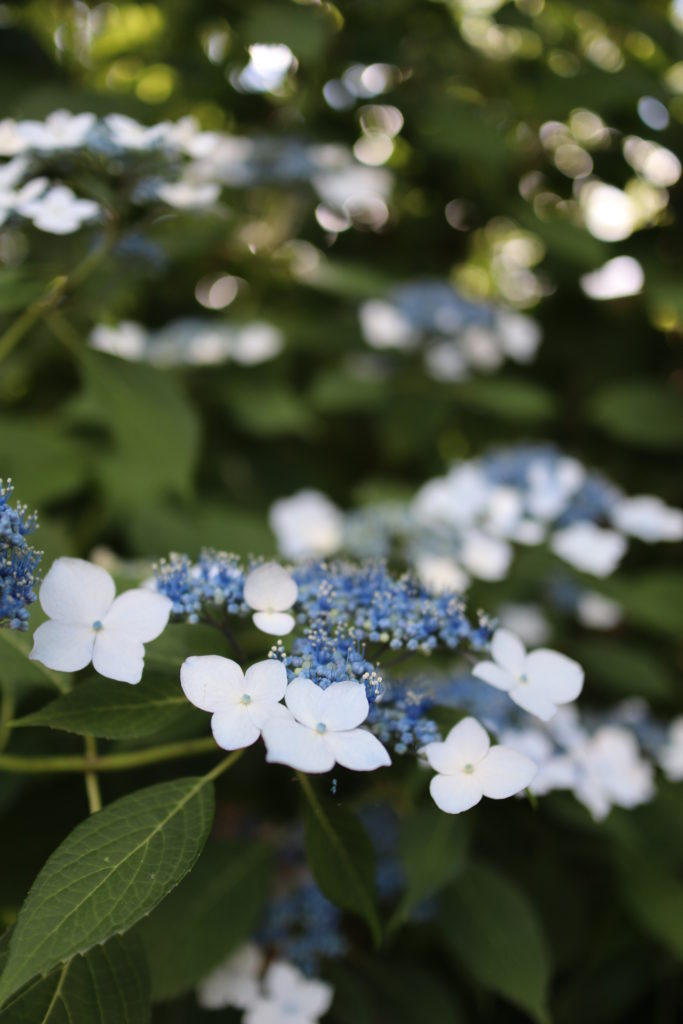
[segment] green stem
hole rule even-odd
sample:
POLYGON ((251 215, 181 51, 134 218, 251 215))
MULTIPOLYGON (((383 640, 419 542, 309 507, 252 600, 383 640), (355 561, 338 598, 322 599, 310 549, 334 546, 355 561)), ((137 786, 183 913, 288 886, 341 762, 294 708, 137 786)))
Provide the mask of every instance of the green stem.
POLYGON ((240 759, 244 753, 246 748, 242 748, 231 752, 204 776, 204 781, 207 782, 213 781, 240 759))
POLYGON ((31 756, 4 754, 0 754, 0 771, 25 774, 103 772, 127 770, 180 758, 195 756, 215 751, 216 744, 212 737, 175 742, 137 751, 119 752, 92 757, 79 755, 31 756))
MULTIPOLYGON (((98 812, 102 809, 102 801, 98 778, 96 771, 86 771, 84 776, 86 792, 89 808, 91 814, 98 812)), ((92 761, 97 760, 97 747, 95 738, 90 735, 85 735, 84 740, 86 757, 92 761)))
POLYGON ((89 252, 86 256, 69 274, 55 277, 49 284, 45 292, 30 304, 18 318, 11 324, 0 338, 0 362, 7 357, 28 331, 41 319, 57 307, 66 293, 80 285, 97 267, 109 252, 115 239, 115 232, 111 225, 105 231, 99 245, 89 252))

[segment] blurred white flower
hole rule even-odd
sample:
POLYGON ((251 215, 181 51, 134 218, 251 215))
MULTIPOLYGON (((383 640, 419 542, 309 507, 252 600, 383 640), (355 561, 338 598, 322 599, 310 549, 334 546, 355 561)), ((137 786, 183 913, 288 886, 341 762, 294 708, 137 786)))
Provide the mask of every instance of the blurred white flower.
POLYGON ((573 788, 574 794, 588 809, 596 821, 605 819, 613 805, 625 808, 631 808, 651 800, 655 793, 653 768, 650 762, 641 757, 637 741, 629 730, 616 726, 604 726, 582 744, 574 748, 571 755, 577 770, 577 778, 573 788))
POLYGON ((618 256, 608 261, 596 270, 581 276, 579 280, 582 290, 591 298, 598 300, 609 300, 638 294, 642 289, 645 279, 643 270, 639 262, 630 256, 618 256))
POLYGON ((189 177, 175 182, 164 183, 158 187, 157 194, 162 201, 179 210, 189 210, 202 209, 215 203, 219 196, 221 190, 219 185, 213 182, 192 181, 189 177))
POLYGON ((261 995, 259 979, 265 963, 264 953, 252 943, 248 943, 230 955, 226 961, 217 967, 198 984, 197 991, 197 1001, 203 1009, 216 1010, 231 1006, 243 1010, 255 1004, 261 995))
POLYGON ((164 142, 167 136, 169 126, 167 122, 160 122, 150 127, 141 124, 134 119, 126 115, 115 113, 106 115, 104 121, 113 142, 122 149, 134 150, 145 150, 153 148, 164 142))
POLYGON ((376 349, 391 349, 408 350, 414 348, 418 344, 419 336, 410 323, 395 306, 384 300, 377 299, 364 302, 360 307, 359 312, 362 333, 368 345, 376 349))
POLYGON ((244 586, 244 601, 255 613, 252 618, 257 628, 263 632, 278 636, 288 634, 294 628, 295 620, 288 610, 295 604, 298 594, 298 587, 293 577, 277 563, 270 562, 256 568, 247 575, 244 586))
POLYGON ((331 986, 322 980, 309 978, 293 965, 282 961, 275 961, 269 966, 263 981, 263 994, 248 1007, 243 1019, 243 1024, 316 1024, 328 1011, 332 1003, 334 992, 331 986))
POLYGON ((640 495, 621 499, 612 509, 610 515, 614 526, 625 533, 649 543, 664 541, 676 542, 683 539, 683 511, 669 506, 659 497, 648 495, 640 495))
POLYGON ((536 646, 545 642, 550 637, 550 625, 541 607, 533 603, 505 603, 498 610, 498 618, 501 626, 519 636, 523 643, 530 646, 536 646))
POLYGON ((633 198, 619 188, 597 181, 589 181, 581 188, 579 200, 583 211, 586 228, 595 237, 602 241, 611 242, 620 241, 629 237, 639 225, 640 213, 637 205, 633 198))
POLYGON ((69 187, 61 185, 55 185, 39 197, 21 201, 17 207, 19 213, 32 221, 34 226, 43 232, 60 235, 69 234, 78 230, 84 222, 91 220, 100 213, 100 205, 92 200, 78 198, 69 187))
POLYGON ((18 129, 28 148, 40 151, 55 151, 79 148, 83 145, 96 122, 96 115, 88 112, 77 114, 61 109, 49 114, 44 121, 30 120, 19 122, 18 129))
POLYGON ((275 535, 279 551, 286 558, 294 561, 309 558, 324 558, 338 551, 342 543, 344 515, 324 493, 313 489, 304 489, 289 497, 277 499, 271 506, 269 512, 269 523, 275 535))
POLYGON ((57 671, 74 672, 84 668, 92 661, 94 669, 103 676, 132 684, 139 683, 143 672, 144 645, 161 634, 167 624, 172 606, 171 601, 163 595, 144 589, 132 589, 115 598, 115 584, 109 573, 103 568, 81 559, 61 557, 54 562, 41 585, 39 593, 40 604, 49 617, 48 621, 39 626, 34 635, 34 645, 29 657, 57 671))
POLYGON ((146 329, 140 324, 132 321, 123 321, 118 324, 111 326, 103 324, 97 325, 92 331, 89 338, 89 346, 95 349, 130 361, 141 361, 144 357, 148 337, 146 329))
POLYGON ((264 322, 256 321, 238 328, 230 346, 230 355, 236 363, 247 366, 260 364, 276 357, 282 351, 284 343, 281 332, 273 326, 264 322))
POLYGON ((463 534, 459 558, 467 572, 480 579, 488 581, 497 581, 505 578, 512 560, 513 551, 510 545, 504 540, 490 536, 480 530, 468 529, 463 534))
POLYGON ((683 781, 683 716, 679 716, 671 722, 668 729, 666 741, 659 753, 659 762, 667 778, 673 782, 683 781))
POLYGON ((266 720, 278 716, 289 718, 288 710, 280 702, 284 696, 287 684, 286 668, 282 662, 272 659, 255 663, 244 673, 237 663, 221 655, 190 656, 182 664, 180 674, 182 689, 189 701, 198 708, 212 713, 211 728, 217 744, 225 750, 236 750, 253 744, 259 737, 266 720))
POLYGON ((28 148, 26 141, 19 129, 17 122, 11 118, 5 118, 0 121, 0 156, 12 157, 22 152, 28 148))
POLYGON ((452 728, 444 741, 427 744, 421 751, 430 765, 437 773, 430 782, 430 792, 437 806, 446 813, 454 814, 466 811, 480 802, 483 796, 494 799, 505 799, 528 787, 536 773, 536 766, 531 758, 510 748, 500 745, 491 747, 488 735, 481 725, 472 717, 467 717, 452 728))
POLYGON ((529 792, 540 797, 556 790, 572 789, 577 777, 576 766, 570 757, 557 751, 549 736, 539 729, 530 728, 521 730, 506 730, 500 737, 501 743, 529 757, 537 765, 537 772, 528 787, 529 792))
POLYGON ((570 457, 560 457, 551 463, 542 457, 532 461, 527 471, 527 504, 530 514, 536 518, 546 521, 557 519, 566 508, 572 496, 579 490, 585 479, 585 470, 578 461, 570 457))
POLYGON ((371 771, 391 763, 389 755, 378 739, 370 731, 358 727, 367 719, 369 707, 364 684, 352 681, 335 682, 323 689, 308 678, 297 677, 288 685, 285 695, 285 701, 291 714, 290 719, 276 718, 265 723, 263 735, 267 750, 267 761, 284 764, 306 773, 322 773, 331 770, 336 763, 354 771, 371 771))
POLYGON ((447 591, 464 592, 469 586, 471 581, 467 574, 455 560, 445 555, 424 553, 414 556, 414 567, 421 582, 431 592, 437 594, 447 591))
POLYGON ((602 528, 590 521, 578 521, 554 533, 550 541, 551 550, 559 557, 580 571, 600 577, 607 577, 615 571, 627 549, 627 542, 621 534, 609 529, 602 528))
POLYGON ((503 352, 510 358, 519 363, 529 363, 534 359, 542 339, 542 332, 538 323, 533 318, 513 311, 503 310, 496 313, 496 326, 503 352))
POLYGON ((619 625, 623 618, 623 610, 621 605, 617 602, 596 591, 584 591, 579 598, 576 608, 576 613, 578 621, 587 628, 601 630, 610 630, 619 625))
POLYGON ((243 89, 253 92, 275 92, 282 86, 288 73, 296 67, 297 61, 290 48, 285 44, 259 44, 248 46, 249 62, 240 73, 238 77, 239 84, 243 89))
POLYGON ((494 634, 491 643, 492 661, 479 662, 471 671, 474 676, 499 689, 505 691, 516 704, 545 721, 553 717, 557 710, 557 705, 573 702, 579 695, 583 687, 584 672, 577 662, 558 652, 543 648, 527 653, 522 641, 508 630, 499 628, 494 634))

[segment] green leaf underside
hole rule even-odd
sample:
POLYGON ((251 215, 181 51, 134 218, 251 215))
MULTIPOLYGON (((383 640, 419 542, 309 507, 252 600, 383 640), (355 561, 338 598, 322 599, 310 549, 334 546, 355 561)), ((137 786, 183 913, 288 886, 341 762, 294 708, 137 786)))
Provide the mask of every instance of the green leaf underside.
POLYGON ((37 979, 16 995, 0 1013, 0 1024, 115 1024, 147 1024, 151 1015, 148 972, 141 943, 132 936, 115 936, 103 946, 97 946, 84 956, 77 956, 58 967, 46 977, 37 979))
POLYGON ((441 927, 448 946, 482 986, 500 995, 528 1013, 540 1024, 548 1022, 547 1000, 550 977, 550 962, 546 939, 532 905, 522 890, 491 867, 471 866, 459 877, 442 898, 441 927))
POLYGON ((323 893, 334 903, 363 917, 369 926, 375 942, 380 942, 381 928, 375 902, 374 871, 374 851, 370 840, 358 819, 350 812, 327 801, 321 803, 311 791, 310 804, 306 811, 305 826, 305 842, 308 861, 316 881, 323 893))
POLYGON ((100 678, 86 680, 73 691, 15 722, 14 727, 43 726, 84 735, 89 734, 106 739, 136 739, 153 735, 183 717, 189 706, 176 679, 165 679, 145 676, 143 682, 136 687, 110 683, 100 678))
POLYGON ((145 947, 150 971, 154 1001, 170 999, 189 990, 257 928, 268 893, 270 859, 268 849, 256 843, 235 843, 213 843, 207 847, 190 875, 136 929, 145 947), (178 941, 178 922, 182 922, 183 942, 178 941))
POLYGON ((20 912, 10 943, 9 955, 0 982, 0 1004, 34 977, 130 928, 157 905, 193 867, 206 841, 213 817, 213 789, 201 778, 186 778, 149 787, 124 797, 82 822, 51 855, 35 881, 20 912))

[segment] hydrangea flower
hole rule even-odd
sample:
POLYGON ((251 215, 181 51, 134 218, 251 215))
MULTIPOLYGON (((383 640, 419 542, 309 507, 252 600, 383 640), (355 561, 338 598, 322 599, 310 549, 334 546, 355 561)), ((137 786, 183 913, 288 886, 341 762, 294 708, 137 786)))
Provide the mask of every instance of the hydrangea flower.
POLYGON ((429 743, 422 751, 430 765, 437 773, 430 782, 430 792, 437 806, 446 813, 453 814, 464 812, 479 803, 483 796, 493 799, 502 799, 512 796, 526 788, 535 776, 537 769, 533 760, 524 754, 502 745, 491 747, 488 734, 476 719, 469 717, 462 720, 451 729, 444 742, 429 743))
POLYGON ((577 775, 573 788, 576 798, 586 806, 595 820, 600 821, 607 816, 613 805, 628 808, 632 808, 648 801, 654 796, 654 771, 650 762, 641 757, 638 743, 632 732, 622 727, 607 725, 600 728, 590 737, 570 751, 577 775))
POLYGON ((316 557, 327 557, 336 552, 342 545, 343 514, 325 494, 312 489, 298 491, 288 498, 280 498, 273 503, 269 512, 269 522, 277 540, 278 548, 285 558, 295 560, 316 557))
POLYGON ((271 562, 258 567, 250 572, 244 581, 244 601, 255 613, 252 617, 255 626, 263 632, 276 636, 287 635, 294 627, 296 619, 287 611, 296 603, 298 592, 297 583, 289 573, 276 563, 271 562))
POLYGON ((576 699, 582 690, 584 675, 583 670, 577 662, 558 652, 544 648, 540 648, 527 654, 524 644, 515 634, 505 629, 497 629, 490 644, 493 661, 482 661, 471 670, 474 676, 499 689, 505 691, 516 704, 545 721, 549 720, 556 713, 558 704, 568 703, 576 699))
POLYGON ((34 226, 43 232, 60 235, 73 233, 79 229, 84 222, 92 219, 100 213, 100 206, 93 200, 78 198, 68 186, 55 185, 41 196, 24 201, 18 207, 19 212, 25 217, 31 220, 34 226))
POLYGON ((322 773, 331 770, 336 763, 355 771, 371 771, 391 763, 389 755, 378 739, 366 729, 358 728, 367 718, 370 709, 363 684, 350 681, 335 682, 323 690, 308 678, 297 678, 288 685, 285 695, 285 702, 291 714, 289 719, 279 717, 266 722, 263 729, 268 761, 287 765, 303 772, 322 773))
POLYGON ((91 661, 96 671, 106 677, 133 684, 138 683, 142 676, 144 661, 144 644, 159 636, 167 624, 172 606, 168 598, 146 589, 132 589, 116 597, 114 580, 104 568, 81 559, 61 557, 54 562, 42 583, 39 593, 40 604, 50 619, 38 627, 34 635, 34 645, 29 657, 59 671, 74 672, 86 667, 91 661))
POLYGON ((202 1009, 215 1010, 230 1007, 244 1010, 256 1003, 260 997, 260 977, 265 961, 264 953, 255 944, 247 943, 229 956, 227 960, 217 967, 199 983, 197 990, 197 1001, 202 1009))
POLYGON ((306 978, 294 965, 281 961, 276 961, 269 966, 263 981, 263 993, 247 1010, 243 1019, 243 1024, 315 1024, 330 1008, 333 998, 333 988, 323 980, 306 978))
POLYGON ((607 577, 615 571, 627 549, 627 542, 622 535, 612 530, 600 527, 589 521, 580 521, 571 524, 556 532, 551 539, 550 546, 555 554, 578 570, 600 577, 607 577))
POLYGON ((659 754, 659 762, 667 778, 673 782, 683 781, 683 716, 679 716, 672 721, 669 727, 665 743, 659 754))
POLYGON ((281 662, 271 659, 253 664, 245 674, 237 663, 220 655, 192 656, 184 661, 180 671, 182 689, 190 702, 201 710, 212 712, 211 729, 217 744, 225 750, 239 749, 253 744, 259 737, 266 720, 276 716, 290 718, 288 711, 280 702, 285 693, 287 682, 286 669, 281 662))
POLYGON ((32 120, 21 121, 18 126, 18 132, 28 148, 39 151, 53 152, 79 148, 85 143, 96 122, 95 114, 88 112, 74 114, 62 108, 49 113, 44 121, 32 120))
POLYGON ((647 495, 640 495, 620 500, 611 511, 611 518, 615 527, 625 533, 649 543, 661 541, 676 542, 683 539, 683 511, 669 506, 657 496, 647 495))

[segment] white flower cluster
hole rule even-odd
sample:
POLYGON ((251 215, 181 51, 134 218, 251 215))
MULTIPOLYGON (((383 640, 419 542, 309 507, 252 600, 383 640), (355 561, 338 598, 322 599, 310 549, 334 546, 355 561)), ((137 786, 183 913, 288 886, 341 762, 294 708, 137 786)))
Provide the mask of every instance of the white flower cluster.
POLYGON ((319 201, 319 222, 334 220, 337 232, 357 224, 379 230, 389 217, 388 201, 394 181, 388 170, 362 166, 346 146, 307 144, 294 139, 245 138, 215 131, 203 131, 194 117, 184 117, 176 122, 164 121, 148 127, 123 114, 112 113, 100 120, 91 112, 75 114, 58 109, 42 120, 0 120, 0 157, 10 158, 0 166, 0 225, 12 215, 30 220, 37 229, 54 234, 69 234, 106 214, 94 199, 78 197, 63 181, 55 181, 42 173, 52 155, 69 155, 76 161, 80 150, 88 150, 115 174, 121 174, 122 162, 135 160, 136 188, 132 197, 138 202, 160 202, 182 211, 206 210, 216 204, 224 187, 239 188, 262 182, 277 184, 300 181, 309 182, 319 201))
MULTIPOLYGON (((589 811, 596 821, 602 821, 613 807, 632 808, 649 801, 655 796, 654 767, 641 753, 640 746, 633 730, 622 724, 604 724, 591 733, 581 722, 576 709, 568 708, 561 711, 546 728, 534 727, 505 730, 500 737, 506 745, 530 757, 538 769, 529 786, 530 793, 541 796, 556 790, 569 790, 589 811)), ((669 741, 660 754, 662 767, 673 767, 675 776, 676 761, 683 778, 683 729, 672 727, 669 741)))
MULTIPOLYGON (((650 495, 627 497, 612 485, 593 477, 575 458, 543 452, 527 457, 515 478, 506 479, 499 465, 517 460, 517 451, 513 450, 455 464, 446 475, 427 481, 408 503, 393 502, 346 514, 321 493, 310 489, 277 500, 270 509, 270 522, 280 550, 289 558, 326 557, 343 549, 361 556, 388 554, 397 544, 426 586, 435 589, 466 589, 472 577, 492 582, 505 578, 512 563, 515 544, 531 546, 547 543, 553 554, 579 571, 603 579, 614 572, 627 550, 629 536, 647 543, 680 541, 683 537, 683 512, 650 495)), ((597 594, 597 608, 586 606, 586 621, 607 617, 613 625, 615 608, 604 606, 606 599, 597 594)))
POLYGON ((220 364, 229 361, 246 366, 256 365, 277 357, 283 349, 282 333, 273 325, 260 321, 238 325, 182 317, 155 331, 149 330, 137 322, 123 321, 115 325, 98 324, 91 333, 89 343, 92 348, 132 362, 146 362, 159 367, 186 365, 204 366, 220 364))
POLYGON ((333 989, 329 984, 319 979, 308 978, 294 965, 284 961, 273 961, 264 973, 265 957, 258 947, 250 943, 243 946, 207 976, 198 986, 197 997, 200 1006, 207 1010, 218 1010, 230 1007, 244 1011, 243 1024, 316 1024, 328 1012, 333 1000, 333 989))
POLYGON ((520 364, 533 362, 541 341, 541 329, 537 322, 529 316, 515 311, 466 300, 446 282, 419 281, 397 287, 388 297, 368 300, 359 309, 361 330, 366 343, 375 350, 405 352, 422 351, 426 374, 436 381, 451 382, 465 380, 472 372, 493 373, 508 359, 520 364))

